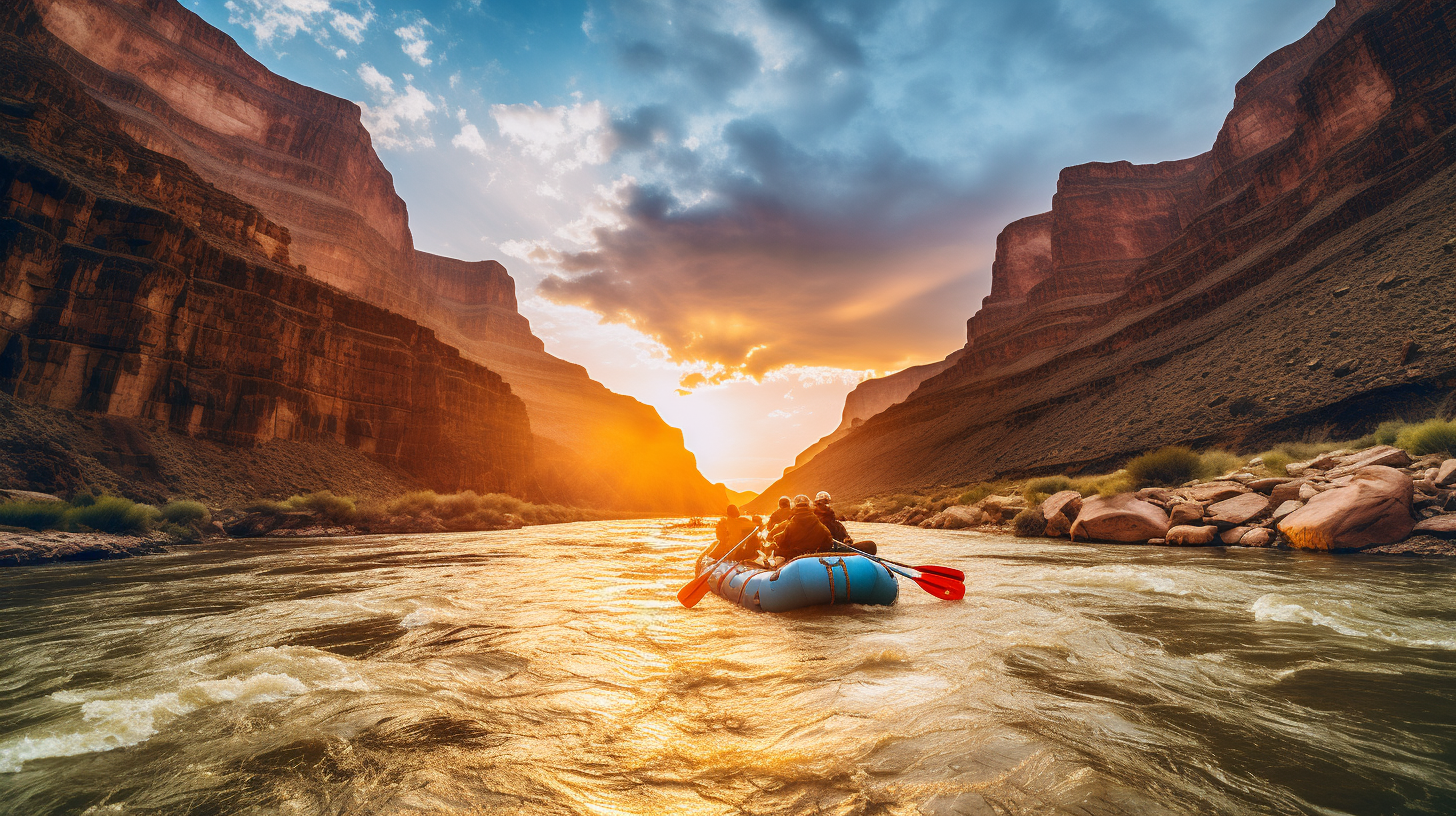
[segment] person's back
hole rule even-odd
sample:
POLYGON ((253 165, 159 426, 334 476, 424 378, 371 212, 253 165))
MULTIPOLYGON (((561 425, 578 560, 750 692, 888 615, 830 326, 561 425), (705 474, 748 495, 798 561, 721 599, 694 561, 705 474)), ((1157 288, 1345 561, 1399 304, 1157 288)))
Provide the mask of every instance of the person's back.
POLYGON ((811 507, 807 496, 796 496, 790 518, 774 529, 774 555, 787 559, 808 553, 829 551, 833 540, 829 531, 821 522, 811 507))
POLYGON ((822 491, 816 499, 813 510, 820 521, 829 531, 835 542, 850 544, 853 540, 843 523, 837 519, 836 514, 830 506, 830 496, 822 491))
POLYGON ((756 526, 751 520, 741 517, 739 509, 736 505, 728 505, 725 517, 720 520, 716 527, 716 542, 709 552, 709 558, 715 561, 721 558, 731 549, 741 544, 746 548, 751 549, 754 542, 744 540, 750 537, 756 526))
POLYGON ((789 497, 783 496, 778 501, 778 506, 772 513, 769 518, 767 526, 767 530, 772 531, 780 525, 788 520, 792 514, 792 510, 789 497))

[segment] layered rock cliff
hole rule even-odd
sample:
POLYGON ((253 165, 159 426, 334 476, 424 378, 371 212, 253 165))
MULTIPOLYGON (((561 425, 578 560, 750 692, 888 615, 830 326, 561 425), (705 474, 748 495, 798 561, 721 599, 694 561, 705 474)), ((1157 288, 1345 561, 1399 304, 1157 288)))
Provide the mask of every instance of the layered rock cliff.
POLYGON ((833 432, 820 439, 797 456, 793 465, 784 469, 785 474, 805 464, 831 444, 843 438, 852 430, 886 409, 905 400, 926 380, 945 370, 959 359, 963 351, 957 350, 941 361, 907 368, 882 377, 868 379, 860 383, 847 395, 840 424, 833 432))
POLYGON ((50 36, 29 0, 0 10, 0 333, 0 390, 28 403, 121 419, 116 434, 130 434, 125 419, 163 425, 180 434, 242 448, 273 440, 337 442, 406 472, 435 489, 527 493, 534 491, 530 427, 524 405, 496 373, 465 359, 418 323, 299 274, 289 258, 290 233, 251 205, 214 187, 178 159, 152 152, 124 132, 116 114, 93 99, 57 57, 68 49, 50 36))
POLYGON ((614 393, 589 378, 585 369, 550 356, 516 310, 514 282, 498 262, 467 263, 415 250, 405 208, 362 123, 357 105, 273 75, 227 36, 172 0, 35 0, 48 30, 69 47, 54 57, 116 113, 123 129, 146 147, 181 160, 212 184, 256 206, 267 218, 290 231, 290 259, 305 274, 420 322, 469 358, 500 372, 526 403, 543 455, 540 482, 552 500, 620 509, 701 512, 721 508, 724 493, 701 476, 677 429, 669 428, 652 407, 614 393))
POLYGON ((846 497, 1038 472, 1112 469, 1134 454, 1172 442, 1249 448, 1280 439, 1359 435, 1384 418, 1456 412, 1456 351, 1451 314, 1456 278, 1456 6, 1427 0, 1342 0, 1307 36, 1263 60, 1236 88, 1234 106, 1209 153, 1160 165, 1094 164, 1063 170, 1051 212, 1012 223, 999 239, 991 294, 969 324, 963 357, 902 402, 870 419, 765 492, 773 494, 827 488, 846 497))

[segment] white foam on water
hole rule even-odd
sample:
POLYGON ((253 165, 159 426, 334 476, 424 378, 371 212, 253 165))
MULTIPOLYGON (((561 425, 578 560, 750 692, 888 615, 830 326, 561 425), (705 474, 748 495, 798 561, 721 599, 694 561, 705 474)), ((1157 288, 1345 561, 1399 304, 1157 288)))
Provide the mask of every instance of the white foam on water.
POLYGON ((1136 568, 1122 565, 1081 567, 1050 573, 1044 573, 1041 577, 1049 583, 1058 583, 1094 587, 1102 587, 1148 593, 1179 596, 1188 595, 1190 591, 1179 586, 1173 578, 1136 568))
POLYGON ((351 674, 347 662, 326 653, 300 647, 268 647, 220 663, 223 669, 243 668, 242 672, 214 679, 186 682, 176 689, 143 696, 111 696, 115 691, 103 690, 80 692, 61 690, 50 695, 50 699, 65 705, 79 705, 81 725, 67 732, 34 736, 26 735, 0 744, 0 773, 19 772, 26 761, 107 751, 137 745, 151 738, 169 722, 203 708, 224 703, 251 705, 280 701, 304 695, 313 689, 368 691, 373 686, 351 674))
POLYGON ((1346 636, 1377 640, 1392 645, 1421 648, 1435 648, 1456 650, 1456 632, 1447 627, 1433 626, 1431 622, 1415 620, 1403 621, 1376 613, 1364 614, 1349 604, 1326 603, 1322 610, 1320 601, 1300 600, 1276 593, 1268 593, 1257 598, 1251 607, 1255 620, 1261 622, 1302 623, 1329 629, 1346 636), (1330 608, 1337 605, 1344 607, 1340 609, 1330 608), (1387 620, 1375 620, 1377 616, 1387 620))

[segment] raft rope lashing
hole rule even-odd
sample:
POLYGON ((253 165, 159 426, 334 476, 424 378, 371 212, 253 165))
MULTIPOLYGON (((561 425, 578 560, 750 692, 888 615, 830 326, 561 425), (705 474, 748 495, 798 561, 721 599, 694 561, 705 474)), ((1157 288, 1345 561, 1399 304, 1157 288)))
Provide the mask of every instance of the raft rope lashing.
POLYGON ((837 560, 836 564, 831 563, 825 558, 821 556, 818 560, 825 566, 831 594, 830 605, 836 604, 837 598, 837 590, 833 572, 834 565, 840 566, 844 574, 846 585, 846 602, 852 602, 852 590, 847 565, 842 557, 837 560))

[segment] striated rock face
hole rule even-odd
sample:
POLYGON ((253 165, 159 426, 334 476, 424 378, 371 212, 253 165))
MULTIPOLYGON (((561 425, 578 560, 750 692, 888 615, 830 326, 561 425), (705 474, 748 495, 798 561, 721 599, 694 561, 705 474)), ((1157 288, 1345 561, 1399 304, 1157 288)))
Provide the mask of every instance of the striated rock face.
MULTIPOLYGON (((962 351, 958 350, 940 362, 914 366, 886 376, 866 380, 858 384, 847 397, 840 424, 832 433, 822 438, 798 455, 793 466, 785 469, 785 474, 805 464, 821 451, 848 434, 850 430, 889 407, 904 400, 919 387, 921 383, 950 367, 960 358, 962 351)), ((761 505, 761 509, 770 509, 768 505, 761 505)))
POLYGON ((701 476, 678 431, 666 425, 654 409, 593 382, 582 367, 551 357, 516 310, 514 282, 498 262, 460 262, 414 249, 407 212, 361 121, 358 105, 278 77, 247 55, 233 40, 172 0, 27 0, 38 7, 44 27, 57 38, 47 52, 116 114, 120 128, 146 147, 186 163, 205 180, 249 203, 290 234, 289 259, 303 273, 419 322, 467 357, 500 373, 525 402, 539 443, 540 483, 551 500, 621 509, 699 512, 721 511, 725 494, 701 476))
POLYGON ((526 494, 532 487, 531 435, 525 407, 498 375, 465 359, 415 322, 302 276, 290 265, 289 233, 250 205, 211 186, 180 161, 149 151, 121 131, 115 114, 99 104, 50 56, 60 50, 27 2, 0 11, 0 60, 0 390, 32 404, 161 422, 182 434, 242 447, 273 440, 336 441, 404 470, 440 491, 469 489, 526 494))
POLYGON ((844 500, 887 491, 1038 472, 1111 471, 1137 453, 1172 443, 1246 448, 1310 435, 1354 438, 1389 416, 1456 412, 1456 345, 1448 305, 1456 296, 1456 254, 1443 249, 1456 232, 1456 6, 1429 0, 1342 0, 1308 36, 1268 57, 1238 85, 1234 107, 1209 154, 1159 165, 1097 164, 1064 170, 1051 212, 1012 224, 999 241, 991 298, 970 324, 964 356, 905 400, 853 430, 767 493, 828 489, 844 500))

